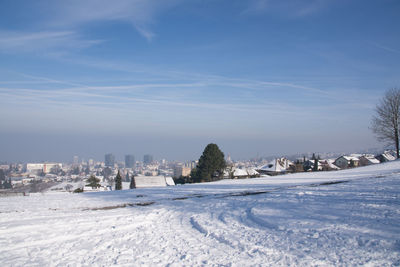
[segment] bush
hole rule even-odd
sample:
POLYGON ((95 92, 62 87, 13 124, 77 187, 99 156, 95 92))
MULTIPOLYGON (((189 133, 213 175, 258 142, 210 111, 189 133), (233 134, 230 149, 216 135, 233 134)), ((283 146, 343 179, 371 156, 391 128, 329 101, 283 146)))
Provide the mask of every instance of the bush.
POLYGON ((78 188, 74 190, 73 193, 80 193, 84 192, 83 188, 78 188))

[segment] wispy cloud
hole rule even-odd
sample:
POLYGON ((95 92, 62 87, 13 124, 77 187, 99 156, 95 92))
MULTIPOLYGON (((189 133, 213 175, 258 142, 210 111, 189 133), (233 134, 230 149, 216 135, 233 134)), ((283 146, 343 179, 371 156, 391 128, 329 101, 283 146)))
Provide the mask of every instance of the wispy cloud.
POLYGON ((380 44, 373 42, 371 44, 376 47, 384 50, 388 52, 399 54, 400 54, 400 50, 396 49, 380 44))
POLYGON ((242 14, 247 15, 259 15, 267 13, 274 14, 278 14, 285 17, 294 18, 298 18, 307 16, 316 13, 324 8, 329 1, 330 0, 291 0, 287 1, 273 0, 249 0, 247 6, 243 11, 242 14))
POLYGON ((77 33, 73 31, 53 31, 31 32, 2 31, 0 32, 0 48, 2 51, 15 52, 39 52, 39 51, 48 53, 54 50, 57 51, 79 50, 101 43, 101 40, 85 40, 77 33))
POLYGON ((52 11, 45 23, 50 27, 75 27, 89 23, 105 21, 120 21, 129 23, 143 36, 150 41, 154 38, 155 34, 150 27, 155 23, 156 17, 159 13, 181 2, 181 0, 165 0, 161 1, 153 0, 120 0, 116 1, 100 0, 87 0, 83 1, 79 0, 53 1, 49 0, 42 0, 40 5, 46 5, 48 10, 52 11))
MULTIPOLYGON (((299 90, 300 94, 306 93, 314 100, 334 100, 331 106, 341 103, 343 99, 337 99, 329 93, 319 89, 286 82, 274 82, 247 80, 214 76, 200 76, 190 82, 169 81, 162 83, 134 83, 123 85, 98 85, 79 82, 64 81, 50 78, 21 74, 26 78, 32 79, 33 83, 24 87, 0 87, 0 93, 3 99, 14 100, 16 104, 39 103, 43 105, 66 105, 77 104, 85 106, 93 106, 102 107, 107 106, 120 107, 126 105, 131 109, 143 108, 146 110, 156 106, 165 110, 172 108, 178 108, 187 113, 187 108, 215 110, 233 112, 243 112, 252 113, 259 112, 273 114, 290 114, 294 115, 303 114, 309 114, 310 107, 305 110, 302 104, 288 103, 279 97, 273 97, 273 93, 291 90, 299 90), (37 80, 58 85, 47 89, 37 85, 37 80), (212 102, 203 94, 214 94, 212 102)), ((322 110, 327 107, 317 105, 311 109, 322 110)))

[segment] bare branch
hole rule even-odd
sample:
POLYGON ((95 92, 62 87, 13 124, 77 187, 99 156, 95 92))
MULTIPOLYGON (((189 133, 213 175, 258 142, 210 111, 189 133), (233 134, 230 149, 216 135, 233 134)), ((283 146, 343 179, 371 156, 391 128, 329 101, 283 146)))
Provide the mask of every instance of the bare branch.
POLYGON ((384 97, 380 101, 375 110, 376 114, 372 119, 371 128, 374 133, 379 141, 388 142, 392 144, 394 143, 396 147, 397 154, 397 158, 399 158, 399 147, 400 111, 400 89, 396 88, 392 88, 386 92, 384 97))

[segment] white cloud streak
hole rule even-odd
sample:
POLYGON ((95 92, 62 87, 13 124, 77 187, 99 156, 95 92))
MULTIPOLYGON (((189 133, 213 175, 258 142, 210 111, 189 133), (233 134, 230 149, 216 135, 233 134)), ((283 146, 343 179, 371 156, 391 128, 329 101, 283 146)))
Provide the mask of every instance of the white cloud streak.
POLYGON ((78 33, 71 31, 53 31, 31 32, 0 31, 0 48, 3 52, 7 51, 10 52, 35 52, 40 51, 44 52, 64 50, 79 50, 101 43, 101 40, 86 40, 80 37, 78 33))
POLYGON ((129 23, 143 36, 149 41, 153 39, 155 35, 150 26, 155 23, 156 17, 159 13, 181 2, 180 0, 165 0, 161 1, 153 0, 120 0, 116 1, 102 0, 73 0, 55 1, 45 0, 41 3, 47 5, 51 12, 49 20, 45 22, 51 27, 75 27, 89 23, 103 21, 120 21, 129 23))
POLYGON ((397 54, 400 54, 400 50, 396 49, 386 46, 376 43, 370 43, 374 46, 381 49, 385 50, 385 51, 397 54))
POLYGON ((330 0, 289 0, 285 1, 277 0, 251 0, 247 2, 247 7, 243 10, 242 15, 262 15, 267 13, 274 14, 278 14, 285 17, 292 18, 299 18, 308 16, 316 13, 323 9, 330 0))

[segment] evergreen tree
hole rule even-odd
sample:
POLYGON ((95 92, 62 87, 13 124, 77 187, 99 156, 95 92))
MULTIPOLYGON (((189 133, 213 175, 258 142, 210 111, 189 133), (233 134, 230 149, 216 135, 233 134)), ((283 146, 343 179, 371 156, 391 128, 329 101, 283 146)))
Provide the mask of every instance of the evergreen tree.
POLYGON ((3 187, 5 189, 12 189, 12 185, 11 178, 9 178, 9 180, 4 182, 3 187))
POLYGON ((38 175, 41 177, 44 177, 46 175, 44 171, 43 172, 43 168, 39 173, 38 175))
POLYGON ((313 171, 318 171, 318 160, 316 157, 314 161, 313 171))
POLYGON ((122 190, 122 179, 119 171, 119 169, 116 177, 115 180, 115 190, 122 190))
POLYGON ((88 180, 87 179, 88 184, 85 186, 89 186, 93 188, 97 188, 101 186, 99 183, 100 181, 101 180, 97 178, 93 175, 92 174, 88 180))
POLYGON ((206 146, 197 166, 195 171, 192 171, 191 175, 195 182, 206 182, 218 180, 222 178, 224 170, 226 166, 226 163, 224 158, 224 154, 219 148, 216 144, 211 143, 206 146))
POLYGON ((136 188, 135 179, 134 175, 132 174, 131 180, 130 183, 130 189, 132 189, 136 188))
POLYGON ((6 183, 6 179, 3 169, 0 169, 0 188, 1 190, 4 186, 5 181, 6 183))

